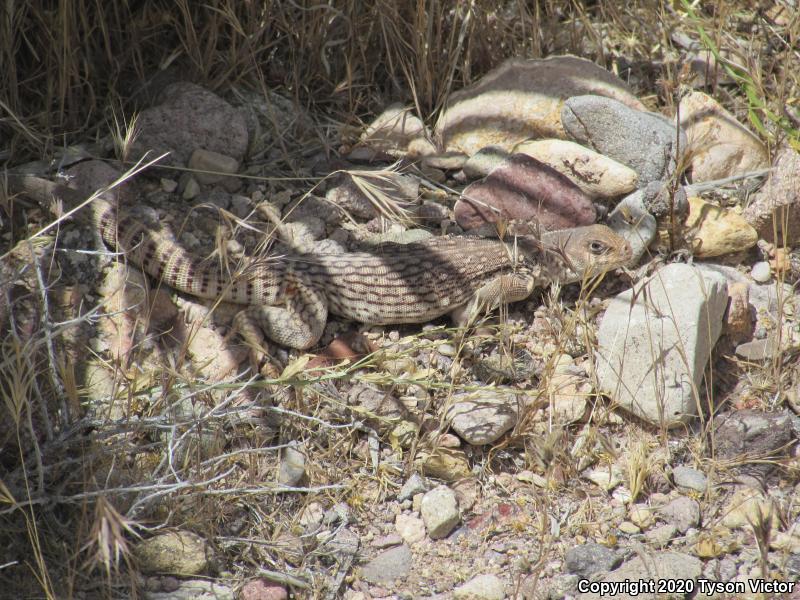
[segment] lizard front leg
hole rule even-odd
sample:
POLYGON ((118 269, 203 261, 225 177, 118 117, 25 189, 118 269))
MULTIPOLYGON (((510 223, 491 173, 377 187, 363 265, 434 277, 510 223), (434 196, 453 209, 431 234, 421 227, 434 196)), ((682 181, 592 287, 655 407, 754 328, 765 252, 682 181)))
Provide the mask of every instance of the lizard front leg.
POLYGON ((536 285, 536 279, 531 274, 513 273, 499 276, 489 281, 477 290, 470 301, 451 312, 451 317, 458 326, 471 326, 481 315, 491 312, 501 305, 524 300, 531 294, 536 285))

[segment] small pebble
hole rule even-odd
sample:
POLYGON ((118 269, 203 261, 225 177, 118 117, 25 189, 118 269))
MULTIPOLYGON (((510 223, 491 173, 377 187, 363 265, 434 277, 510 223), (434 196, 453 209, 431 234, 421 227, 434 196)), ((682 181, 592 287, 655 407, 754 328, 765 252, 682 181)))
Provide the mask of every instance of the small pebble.
POLYGON ((444 356, 452 357, 456 355, 456 350, 453 345, 446 343, 442 343, 437 348, 438 352, 444 356))
POLYGON ((633 523, 629 521, 623 521, 619 526, 620 531, 626 534, 632 535, 637 534, 641 532, 640 528, 633 523))
POLYGON ((761 283, 766 283, 770 281, 771 277, 771 269, 769 263, 765 261, 760 261, 753 265, 751 272, 751 276, 754 281, 761 283))
POLYGON ((701 472, 691 467, 683 466, 678 466, 673 469, 672 477, 677 486, 694 490, 703 493, 707 490, 707 480, 705 475, 701 472))

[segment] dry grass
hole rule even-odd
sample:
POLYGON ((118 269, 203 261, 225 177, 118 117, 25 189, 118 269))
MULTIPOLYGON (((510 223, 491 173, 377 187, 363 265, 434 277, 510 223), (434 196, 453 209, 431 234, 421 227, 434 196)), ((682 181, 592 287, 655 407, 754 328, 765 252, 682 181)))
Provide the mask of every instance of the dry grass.
MULTIPOLYGON (((299 363, 268 383, 233 381, 209 387, 191 375, 185 358, 154 375, 138 372, 136 347, 126 362, 101 362, 85 344, 86 331, 94 329, 101 306, 82 306, 79 317, 48 299, 49 263, 41 251, 48 238, 28 236, 18 210, 0 204, 0 255, 10 267, 0 272, 0 312, 0 588, 28 597, 64 598, 84 591, 99 597, 127 597, 139 586, 130 549, 138 534, 176 525, 214 538, 228 568, 283 577, 311 595, 321 593, 309 574, 324 556, 322 548, 298 569, 276 540, 282 530, 297 530, 296 514, 314 498, 345 502, 357 513, 389 496, 419 453, 436 450, 439 430, 411 432, 414 442, 397 463, 371 465, 362 442, 366 416, 343 417, 333 408, 347 403, 340 384, 360 380, 426 399, 420 406, 433 409, 470 384, 436 371, 417 373, 394 370, 404 355, 374 354, 358 364, 301 373, 299 363), (226 428, 241 410, 240 397, 253 398, 263 385, 292 386, 293 397, 281 407, 281 440, 302 440, 312 453, 308 483, 289 495, 273 482, 281 444, 266 447, 257 428, 239 430, 233 444, 226 428), (92 358, 112 384, 107 407, 88 407, 84 380, 86 366, 75 358, 92 358)), ((292 164, 309 143, 332 151, 392 101, 408 103, 430 124, 450 93, 474 81, 507 57, 573 53, 596 61, 626 78, 650 107, 674 107, 682 90, 684 51, 669 34, 676 29, 705 41, 736 85, 712 85, 714 95, 775 148, 784 139, 797 144, 800 19, 790 13, 786 23, 775 23, 775 15, 743 1, 695 4, 666 2, 601 2, 443 1, 338 0, 327 5, 315 2, 210 0, 206 2, 151 0, 123 3, 75 2, 10 2, 0 9, 0 159, 12 166, 34 159, 59 156, 59 149, 111 136, 120 158, 125 158, 136 114, 165 83, 184 77, 224 94, 231 86, 277 91, 308 111, 319 126, 310 139, 275 134, 285 157, 273 174, 293 178, 292 164)), ((575 436, 569 429, 541 425, 542 400, 525 415, 513 436, 475 461, 484 461, 485 473, 502 469, 509 450, 522 448, 527 468, 547 473, 550 486, 562 494, 588 455, 608 460, 617 451, 598 429, 605 422, 597 415, 575 436)), ((649 440, 642 436, 629 456, 629 488, 637 496, 655 467, 649 440)), ((551 299, 548 314, 567 332, 590 329, 589 309, 569 313, 551 299)), ((386 215, 403 215, 368 172, 352 174, 386 215)), ((764 376, 763 390, 783 389, 799 376, 777 360, 764 376)), ((408 352, 431 352, 439 331, 406 340, 408 352)), ((553 543, 552 523, 530 524, 531 536, 553 543)), ((538 514, 558 510, 554 493, 539 496, 538 514)), ((580 507, 580 517, 590 524, 599 510, 591 499, 580 507)), ((402 447, 391 427, 379 433, 388 446, 402 447)), ((770 530, 755 523, 760 548, 766 546, 770 530)), ((544 399, 552 370, 545 368, 539 392, 544 399)), ((537 573, 548 560, 543 543, 540 560, 529 568, 537 573)), ((560 350, 568 343, 566 335, 555 342, 560 350)), ((517 349, 505 338, 508 356, 517 349)))

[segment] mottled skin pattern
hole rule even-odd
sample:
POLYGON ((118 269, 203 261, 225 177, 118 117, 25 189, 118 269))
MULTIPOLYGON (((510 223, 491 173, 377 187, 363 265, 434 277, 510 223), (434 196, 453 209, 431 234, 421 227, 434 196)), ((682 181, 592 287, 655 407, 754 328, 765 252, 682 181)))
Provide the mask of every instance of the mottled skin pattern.
MULTIPOLYGON (((118 214, 113 198, 101 195, 80 213, 89 216, 106 243, 122 253, 151 276, 183 292, 202 298, 219 299, 249 306, 239 323, 246 330, 253 319, 269 338, 291 348, 307 349, 319 341, 329 313, 368 324, 392 324, 424 322, 460 309, 470 319, 501 304, 526 299, 534 289, 556 281, 569 284, 623 265, 631 259, 630 244, 605 226, 597 225, 544 233, 539 241, 531 237, 519 237, 516 242, 465 236, 438 237, 412 244, 383 244, 364 252, 341 254, 296 254, 252 262, 232 279, 217 266, 203 262, 163 235, 124 213, 118 214)), ((44 205, 58 198, 71 208, 86 199, 72 189, 29 175, 8 175, 9 190, 29 196, 44 205)))

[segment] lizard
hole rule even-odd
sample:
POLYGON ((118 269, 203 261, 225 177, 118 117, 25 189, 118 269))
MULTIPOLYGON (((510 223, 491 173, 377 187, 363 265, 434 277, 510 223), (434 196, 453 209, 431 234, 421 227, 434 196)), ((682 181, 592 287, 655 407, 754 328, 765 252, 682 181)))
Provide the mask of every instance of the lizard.
MULTIPOLYGON (((289 254, 264 260, 252 260, 234 277, 190 254, 176 242, 119 209, 112 193, 102 192, 92 199, 84 213, 106 244, 121 253, 150 276, 194 297, 232 302, 246 307, 236 319, 252 338, 254 324, 273 342, 302 351, 313 347, 321 337, 329 314, 370 325, 423 323, 452 312, 470 320, 501 305, 526 299, 535 288, 580 281, 628 264, 632 254, 629 242, 604 225, 599 224, 518 237, 512 241, 464 235, 435 237, 409 244, 383 243, 366 252, 319 254, 289 254)), ((86 197, 71 188, 33 175, 7 175, 9 191, 26 195, 45 206, 58 199, 68 206, 78 206, 86 197)))

